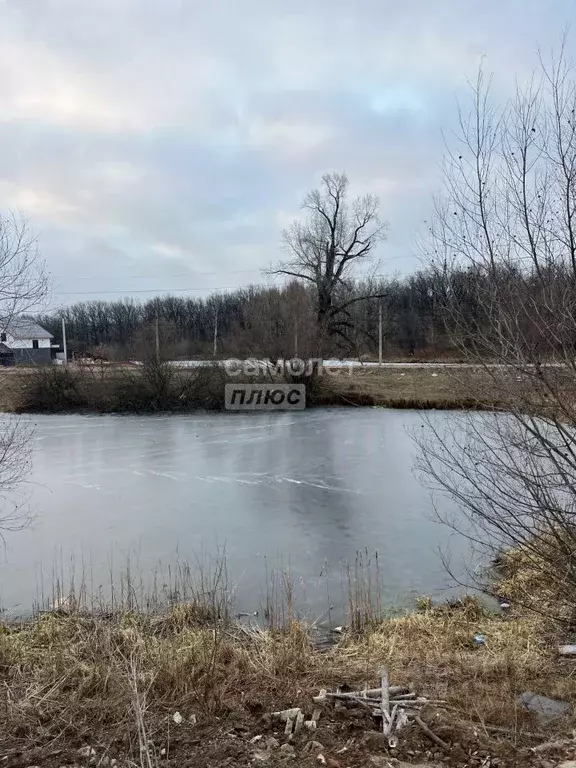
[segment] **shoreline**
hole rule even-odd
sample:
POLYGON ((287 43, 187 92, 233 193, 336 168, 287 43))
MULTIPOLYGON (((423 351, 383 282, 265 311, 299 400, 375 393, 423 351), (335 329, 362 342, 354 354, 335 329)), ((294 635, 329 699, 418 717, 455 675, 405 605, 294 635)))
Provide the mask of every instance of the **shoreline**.
MULTIPOLYGON (((0 412, 13 413, 183 413, 224 410, 224 385, 229 380, 221 369, 169 368, 160 366, 160 374, 143 372, 139 369, 95 369, 83 366, 55 367, 0 370, 0 412)), ((431 363, 424 365, 358 369, 320 376, 316 381, 307 384, 307 407, 376 407, 397 409, 478 410, 506 410, 506 404, 486 373, 473 368, 440 366, 431 363)))
POLYGON ((345 631, 330 649, 318 649, 311 640, 310 626, 289 615, 282 624, 267 630, 230 621, 218 600, 177 604, 162 613, 145 614, 126 610, 95 615, 62 607, 21 625, 3 625, 0 634, 0 658, 4 680, 0 750, 11 766, 107 765, 128 768, 132 765, 203 766, 316 766, 320 763, 335 768, 399 765, 398 760, 420 765, 484 766, 488 757, 500 768, 545 767, 550 756, 572 755, 574 747, 564 738, 573 724, 572 705, 576 698, 576 684, 553 652, 551 629, 534 616, 493 614, 473 597, 445 604, 421 603, 420 609, 397 617, 375 619, 368 616, 364 625, 345 631), (377 717, 356 702, 316 701, 322 690, 358 690, 379 685, 383 664, 387 667, 391 686, 403 686, 417 698, 423 727, 413 720, 397 734, 398 744, 391 747, 377 717), (570 703, 570 714, 546 722, 518 704, 518 696, 530 690, 570 703), (273 714, 297 707, 316 724, 291 734, 273 714))

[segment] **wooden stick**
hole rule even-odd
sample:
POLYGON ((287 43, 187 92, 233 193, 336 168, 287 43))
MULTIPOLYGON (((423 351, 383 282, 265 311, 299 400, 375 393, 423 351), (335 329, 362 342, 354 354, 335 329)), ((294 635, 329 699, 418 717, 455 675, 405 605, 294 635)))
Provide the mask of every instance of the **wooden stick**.
POLYGON ((358 696, 351 700, 354 701, 358 701, 358 700, 372 704, 379 705, 381 704, 381 697, 376 698, 374 697, 370 697, 370 698, 358 696))
POLYGON ((298 713, 296 716, 294 726, 294 734, 296 735, 299 733, 303 726, 304 720, 304 715, 303 713, 300 709, 298 713))
POLYGON ((449 750, 449 745, 445 742, 439 737, 424 723, 420 717, 416 715, 414 718, 414 720, 425 734, 436 744, 446 750, 449 750))
POLYGON ((446 705, 446 700, 440 700, 419 698, 415 700, 401 700, 391 699, 390 703, 392 704, 397 703, 408 708, 420 708, 428 704, 441 705, 446 705))
POLYGON ((384 735, 388 735, 391 731, 390 707, 389 684, 389 678, 387 666, 383 666, 381 670, 381 705, 383 717, 382 720, 382 726, 384 735))
MULTIPOLYGON (((361 691, 341 692, 342 693, 330 692, 323 692, 319 695, 312 698, 315 703, 320 703, 328 698, 335 699, 361 698, 380 697, 383 689, 380 686, 379 688, 369 689, 361 691)), ((389 695, 394 696, 409 693, 408 687, 403 686, 389 686, 389 695)))
POLYGON ((407 725, 409 721, 407 711, 401 707, 400 707, 398 716, 397 717, 395 727, 396 732, 398 732, 407 725))

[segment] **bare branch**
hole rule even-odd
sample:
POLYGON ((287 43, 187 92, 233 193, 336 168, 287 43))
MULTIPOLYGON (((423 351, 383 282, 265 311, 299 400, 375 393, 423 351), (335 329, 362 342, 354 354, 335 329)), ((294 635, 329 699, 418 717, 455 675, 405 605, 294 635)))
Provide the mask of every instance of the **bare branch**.
POLYGON ((322 190, 314 190, 307 195, 302 207, 309 214, 306 222, 294 222, 283 234, 284 247, 290 255, 289 259, 270 271, 273 274, 294 277, 313 284, 316 298, 316 315, 318 327, 319 352, 329 336, 337 334, 335 320, 351 303, 359 301, 359 297, 343 302, 339 294, 347 290, 346 278, 351 276, 355 267, 372 259, 375 245, 385 238, 386 225, 379 220, 379 199, 370 195, 358 198, 348 203, 348 179, 345 174, 332 173, 322 177, 322 190))
MULTIPOLYGON (((530 83, 499 113, 492 104, 482 71, 473 89, 471 117, 460 116, 460 136, 446 159, 443 197, 437 201, 429 246, 450 333, 461 354, 483 371, 483 387, 489 379, 494 399, 503 403, 507 413, 494 415, 462 414, 457 428, 445 433, 436 419, 428 419, 427 430, 416 437, 421 449, 419 467, 433 488, 454 498, 463 517, 443 519, 488 554, 512 548, 521 551, 533 572, 543 578, 553 573, 555 594, 567 612, 556 617, 567 619, 576 613, 576 250, 576 82, 562 52, 549 68, 543 65, 540 81, 530 83)), ((534 606, 538 597, 526 591, 525 604, 534 606)), ((470 396, 480 396, 471 383, 470 396)))

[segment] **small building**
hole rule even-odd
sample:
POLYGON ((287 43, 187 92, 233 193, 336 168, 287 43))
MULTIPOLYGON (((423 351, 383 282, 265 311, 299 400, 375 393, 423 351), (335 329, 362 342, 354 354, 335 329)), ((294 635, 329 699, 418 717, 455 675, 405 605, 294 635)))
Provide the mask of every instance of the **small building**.
POLYGON ((0 320, 0 344, 6 347, 8 351, 12 353, 14 363, 48 364, 52 362, 52 335, 33 320, 19 317, 14 317, 5 323, 0 320))
POLYGON ((0 366, 9 366, 14 364, 14 352, 8 347, 4 343, 0 343, 0 366))

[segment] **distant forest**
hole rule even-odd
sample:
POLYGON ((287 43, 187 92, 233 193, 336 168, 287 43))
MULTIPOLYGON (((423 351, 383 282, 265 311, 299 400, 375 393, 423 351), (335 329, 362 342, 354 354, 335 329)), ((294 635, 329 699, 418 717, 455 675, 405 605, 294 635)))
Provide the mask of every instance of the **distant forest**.
MULTIPOLYGON (((216 357, 312 357, 318 354, 314 290, 295 280, 282 287, 253 286, 202 298, 180 297, 169 295, 141 302, 129 298, 113 301, 95 301, 81 302, 36 319, 53 334, 56 342, 61 342, 61 319, 66 319, 68 347, 78 355, 90 355, 111 360, 141 359, 154 352, 157 326, 162 356, 166 359, 209 358, 216 352, 216 357)), ((382 306, 383 353, 386 358, 413 356, 424 357, 445 356, 455 352, 448 339, 454 337, 445 310, 448 297, 459 304, 472 326, 479 321, 478 308, 474 299, 478 286, 470 271, 437 272, 429 268, 402 279, 350 282, 345 286, 346 298, 369 295, 367 299, 351 303, 345 313, 344 332, 330 337, 322 344, 324 356, 361 356, 375 359, 378 355, 379 313, 382 306)))

